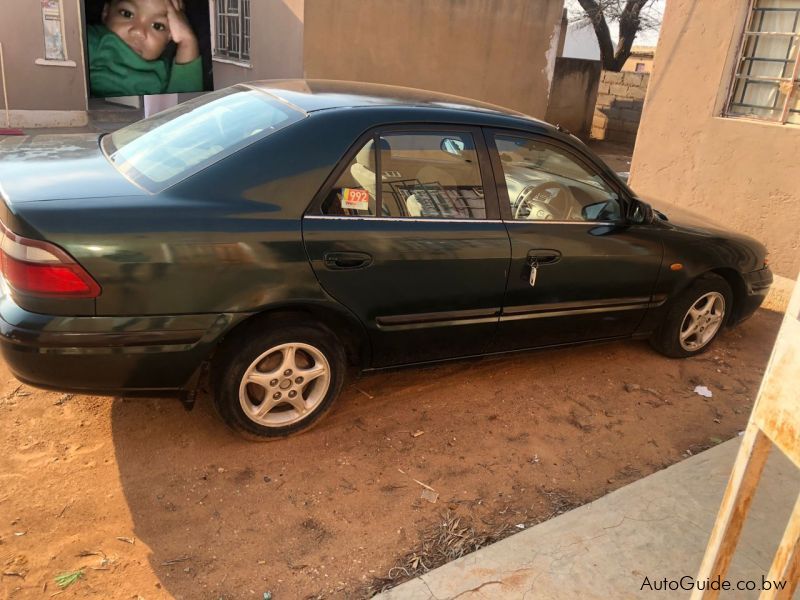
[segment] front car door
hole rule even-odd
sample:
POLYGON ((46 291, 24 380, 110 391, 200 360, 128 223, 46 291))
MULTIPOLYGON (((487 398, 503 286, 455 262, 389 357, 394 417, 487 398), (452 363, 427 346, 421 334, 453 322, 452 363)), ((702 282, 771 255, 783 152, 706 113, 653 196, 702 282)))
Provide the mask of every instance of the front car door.
POLYGON ((381 367, 484 353, 497 327, 505 286, 510 255, 509 235, 500 219, 495 187, 484 182, 494 182, 481 131, 476 128, 422 125, 377 129, 360 140, 331 177, 303 219, 304 242, 315 273, 326 292, 356 314, 368 330, 373 351, 372 366, 381 367))
POLYGON ((508 228, 512 246, 512 259, 501 319, 494 350, 508 350, 628 336, 633 333, 653 300, 652 295, 662 260, 662 243, 646 226, 631 224, 626 215, 629 205, 620 186, 605 176, 589 157, 570 145, 548 137, 514 131, 492 130, 485 132, 496 178, 501 212, 508 228))

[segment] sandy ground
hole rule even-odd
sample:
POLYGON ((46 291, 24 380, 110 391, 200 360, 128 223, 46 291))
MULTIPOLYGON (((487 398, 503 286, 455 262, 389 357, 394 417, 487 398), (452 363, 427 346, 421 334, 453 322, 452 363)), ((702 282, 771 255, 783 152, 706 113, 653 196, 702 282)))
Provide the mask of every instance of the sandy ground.
POLYGON ((623 342, 520 354, 363 376, 349 385, 326 420, 307 434, 275 443, 253 444, 238 439, 217 420, 206 393, 189 414, 173 399, 126 400, 45 392, 22 386, 0 364, 0 595, 4 598, 214 599, 262 598, 268 590, 276 600, 300 598, 358 598, 418 543, 421 533, 438 522, 448 507, 480 530, 531 524, 599 496, 736 435, 745 426, 781 317, 763 310, 739 328, 725 332, 711 352, 691 360, 669 360, 658 355, 644 342, 623 342), (55 575, 82 569, 84 576, 62 592, 55 583, 55 575), (437 503, 420 498, 424 489, 415 479, 437 490, 437 503), (710 387, 714 397, 705 399, 692 391, 698 383, 710 387))

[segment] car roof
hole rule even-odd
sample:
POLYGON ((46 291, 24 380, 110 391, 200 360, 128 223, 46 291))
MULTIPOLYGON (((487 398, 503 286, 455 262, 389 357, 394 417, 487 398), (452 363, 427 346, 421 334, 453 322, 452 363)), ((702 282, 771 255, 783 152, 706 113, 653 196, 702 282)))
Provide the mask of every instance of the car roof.
POLYGON ((291 104, 302 111, 308 113, 322 110, 375 107, 405 107, 440 108, 472 112, 481 112, 531 121, 541 125, 551 127, 546 123, 514 110, 483 102, 449 94, 405 87, 371 83, 333 80, 311 79, 286 79, 284 80, 265 80, 246 83, 248 87, 263 91, 291 104))

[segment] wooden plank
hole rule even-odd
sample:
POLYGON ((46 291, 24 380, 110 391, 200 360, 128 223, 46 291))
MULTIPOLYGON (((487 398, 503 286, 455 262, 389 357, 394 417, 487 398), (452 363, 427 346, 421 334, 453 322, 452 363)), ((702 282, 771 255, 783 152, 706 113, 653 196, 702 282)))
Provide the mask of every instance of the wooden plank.
POLYGON ((786 582, 786 587, 780 590, 776 589, 764 590, 760 596, 760 600, 791 600, 797 587, 800 576, 800 495, 798 495, 792 514, 766 579, 770 582, 786 582))
MULTIPOLYGON (((708 545, 696 579, 700 581, 725 577, 741 533, 745 518, 751 504, 768 455, 772 445, 769 438, 751 421, 744 434, 708 545)), ((691 596, 691 600, 710 600, 718 598, 720 590, 699 590, 695 589, 691 596)))
POLYGON ((757 399, 751 419, 800 469, 800 402, 797 397, 800 386, 800 283, 797 283, 788 307, 771 356, 757 399))

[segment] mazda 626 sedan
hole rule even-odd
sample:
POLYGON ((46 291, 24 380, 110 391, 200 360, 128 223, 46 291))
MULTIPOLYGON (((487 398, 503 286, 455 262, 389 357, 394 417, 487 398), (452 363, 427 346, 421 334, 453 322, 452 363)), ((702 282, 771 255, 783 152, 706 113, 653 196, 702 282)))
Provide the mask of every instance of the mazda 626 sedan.
POLYGON ((187 403, 208 364, 217 408, 224 421, 249 439, 265 439, 295 433, 315 423, 332 404, 350 367, 364 370, 589 341, 642 337, 668 357, 685 357, 704 351, 722 329, 750 316, 760 304, 772 280, 763 245, 749 238, 655 212, 576 138, 557 128, 517 113, 456 97, 387 86, 317 81, 281 81, 239 85, 208 94, 107 135, 40 136, 4 140, 0 147, 3 294, 0 303, 0 342, 5 360, 19 380, 41 387, 117 395, 180 393, 187 403))

